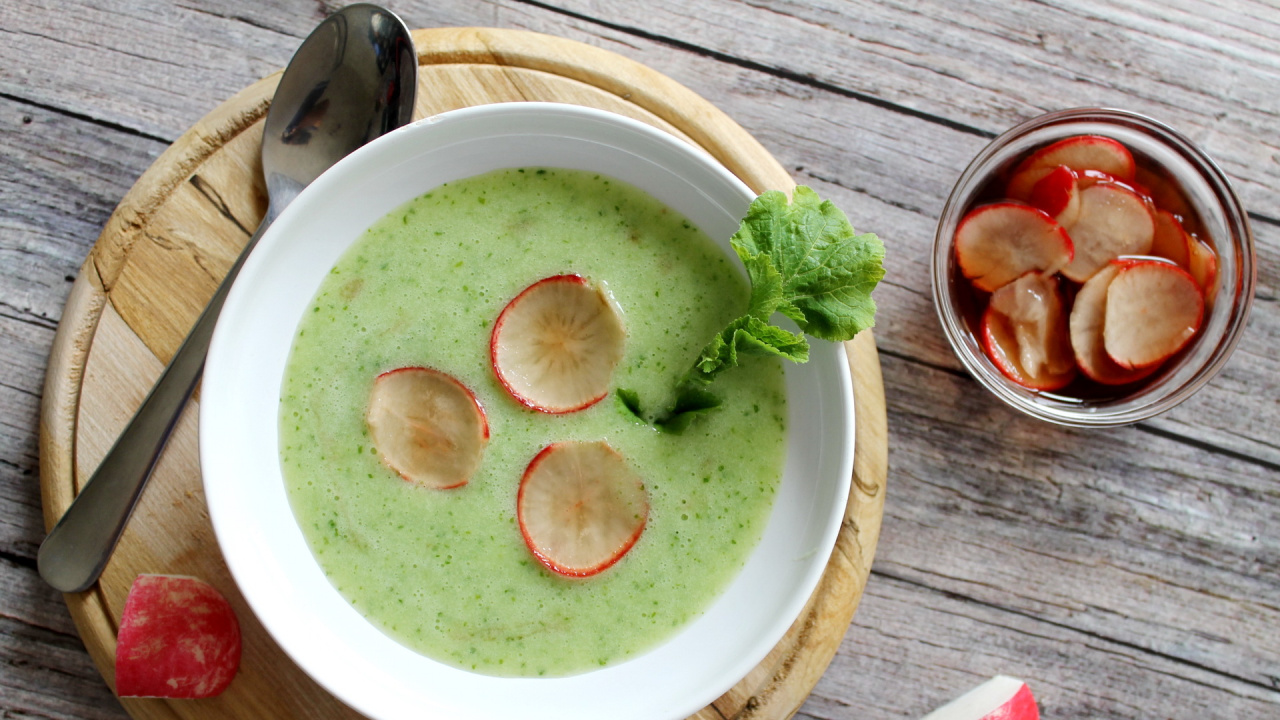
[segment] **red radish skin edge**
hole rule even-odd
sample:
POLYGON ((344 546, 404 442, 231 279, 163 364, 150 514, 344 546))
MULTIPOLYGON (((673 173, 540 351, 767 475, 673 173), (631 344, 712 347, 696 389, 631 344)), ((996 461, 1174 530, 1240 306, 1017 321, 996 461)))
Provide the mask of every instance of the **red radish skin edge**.
MULTIPOLYGON (((647 525, 647 507, 646 514, 630 538, 603 564, 584 570, 568 568, 556 562, 537 549, 534 543, 531 539, 522 514, 517 512, 522 536, 531 553, 548 569, 562 576, 577 578, 591 577, 610 568, 623 558, 638 541, 647 525)), ((527 484, 523 480, 552 452, 561 444, 554 443, 545 447, 531 460, 524 473, 517 495, 517 507, 521 506, 527 484)))
POLYGON ((1116 174, 1096 168, 1073 167, 1076 171, 1093 170, 1114 175, 1130 181, 1136 173, 1136 166, 1131 153, 1122 143, 1109 137, 1098 135, 1077 135, 1058 140, 1036 151, 1019 164, 1015 173, 1038 166, 1053 166, 1065 164, 1057 161, 1046 162, 1045 159, 1053 153, 1062 151, 1076 145, 1095 145, 1108 147, 1117 158, 1121 158, 1125 167, 1122 173, 1116 174))
MULTIPOLYGON (((394 375, 403 372, 419 372, 424 371, 436 374, 447 379, 463 390, 474 405, 481 421, 483 439, 487 442, 490 438, 490 429, 487 419, 487 414, 479 400, 469 388, 451 375, 432 368, 421 366, 406 366, 380 373, 375 380, 394 375)), ((383 463, 403 480, 412 484, 422 485, 409 475, 393 466, 386 457, 385 454, 379 453, 383 463)), ((450 485, 428 488, 434 490, 448 490, 455 489, 465 486, 471 478, 466 478, 459 482, 450 485)))
POLYGON ((1118 258, 1102 269, 1087 281, 1077 294, 1070 313, 1069 326, 1071 342, 1080 372, 1093 381, 1109 386, 1127 385, 1145 379, 1159 369, 1159 365, 1139 370, 1126 369, 1117 364, 1105 353, 1101 329, 1102 315, 1105 310, 1105 287, 1097 288, 1094 283, 1104 282, 1108 285, 1118 270, 1130 264, 1142 261, 1131 258, 1118 258), (1075 314, 1078 308, 1082 312, 1098 313, 1093 319, 1098 324, 1098 330, 1077 337, 1076 332, 1083 330, 1072 324, 1078 319, 1075 314), (1101 303, 1091 308, 1081 307, 1082 300, 1101 303), (1105 279, 1102 275, 1110 273, 1111 279, 1105 279), (1083 356, 1086 350, 1090 351, 1090 357, 1083 356), (1086 342, 1096 343, 1082 348, 1086 342), (1101 293, 1100 299, 1095 293, 1101 293))
POLYGON ((487 419, 487 414, 479 400, 469 388, 451 375, 431 368, 420 366, 406 366, 381 373, 378 377, 384 377, 407 371, 426 371, 438 374, 446 378, 456 385, 466 393, 474 405, 481 420, 482 433, 485 440, 490 440, 490 429, 487 419))
MULTIPOLYGON (((1174 349, 1149 362, 1137 363, 1125 362, 1112 356, 1112 360, 1123 368, 1136 371, 1154 368, 1159 366, 1193 342, 1199 333, 1203 323, 1205 311, 1205 304, 1201 293, 1198 312, 1192 327, 1192 332, 1174 349)), ((1124 263, 1121 272, 1144 269, 1147 265, 1168 269, 1165 271, 1176 273, 1184 277, 1193 287, 1199 290, 1199 286, 1194 277, 1187 271, 1173 263, 1164 259, 1138 260, 1124 263)), ((1109 355, 1113 351, 1107 349, 1109 355)), ((1121 278, 1118 274, 1116 279, 1121 278)))
POLYGON ((115 660, 115 687, 119 697, 156 697, 190 699, 217 696, 228 687, 238 672, 241 654, 241 632, 235 613, 223 595, 207 583, 192 577, 144 574, 135 578, 125 602, 118 633, 115 660))
POLYGON ((1039 720, 1040 715, 1038 707, 1029 686, 1020 680, 1006 676, 998 675, 926 715, 922 720, 1039 720), (1007 699, 992 707, 999 698, 1006 695, 1007 699), (1015 685, 1017 690, 1010 693, 1015 685))
POLYGON ((1017 166, 1011 176, 1006 188, 1006 193, 1009 197, 1020 200, 1030 199, 1032 186, 1057 166, 1065 165, 1081 174, 1087 171, 1101 171, 1101 168, 1090 167, 1088 163, 1079 162, 1077 146, 1096 146, 1103 149, 1103 157, 1109 156, 1114 162, 1109 162, 1110 170, 1120 170, 1107 174, 1115 175, 1126 181, 1132 180, 1136 172, 1136 164, 1129 150, 1120 142, 1108 137, 1096 135, 1078 135, 1059 140, 1035 151, 1017 166))
POLYGON ((1069 385, 1076 375, 1075 371, 1056 376, 1049 376, 1042 382, 1037 383, 1021 373, 1013 362, 1003 351, 992 330, 992 318, 999 315, 1003 323, 1003 315, 990 308, 984 312, 981 327, 982 346, 986 355, 1004 376, 1019 386, 1038 391, 1054 391, 1069 385), (1002 352, 996 352, 996 348, 1001 348, 1002 352))
POLYGON ((534 283, 522 291, 505 306, 495 322, 491 333, 489 346, 490 364, 499 382, 511 397, 525 407, 538 412, 553 415, 563 415, 583 410, 596 404, 608 396, 609 390, 577 406, 560 409, 547 408, 539 405, 521 395, 505 378, 499 367, 497 356, 498 350, 497 338, 504 323, 508 310, 516 305, 519 300, 535 288, 549 282, 573 282, 583 285, 589 284, 585 278, 576 274, 563 274, 545 278, 534 283))
MULTIPOLYGON (((1057 223, 1049 214, 1038 208, 1019 202, 1003 201, 979 206, 969 211, 961 220, 957 227, 953 242, 955 257, 962 274, 969 280, 974 287, 985 292, 993 292, 1006 282, 993 283, 987 279, 992 274, 977 275, 974 260, 982 255, 982 250, 990 248, 981 244, 971 248, 972 243, 962 243, 961 239, 967 224, 977 221, 980 216, 992 212, 1007 212, 1011 209, 1015 209, 1019 212, 1033 213, 1042 219, 1047 227, 1053 228, 1045 236, 1056 235, 1062 246, 1063 254, 1057 259, 1062 267, 1074 261, 1075 253, 1074 245, 1068 232, 1057 223), (969 262, 964 261, 969 256, 969 262)), ((1005 274, 1011 276, 1005 281, 1009 282, 1029 271, 1060 271, 1060 267, 1051 267, 1055 263, 1050 263, 1050 267, 1041 267, 1033 266, 1019 267, 1005 274)))
POLYGON ((1072 169, 1066 166, 1058 166, 1042 178, 1033 186, 1030 199, 1030 204, 1042 210, 1055 219, 1069 206, 1072 193, 1076 184, 1077 175, 1072 169))

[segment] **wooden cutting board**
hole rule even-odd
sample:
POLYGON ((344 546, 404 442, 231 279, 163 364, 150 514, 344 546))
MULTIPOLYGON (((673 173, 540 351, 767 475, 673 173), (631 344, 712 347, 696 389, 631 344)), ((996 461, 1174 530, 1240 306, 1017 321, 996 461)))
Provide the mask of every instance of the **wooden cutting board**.
MULTIPOLYGON (((41 414, 41 481, 46 527, 54 525, 148 391, 264 213, 267 205, 259 158, 263 122, 279 73, 244 89, 190 128, 152 165, 120 203, 80 271, 67 303, 50 358, 41 414)), ((245 646, 239 675, 224 695, 202 701, 124 700, 134 718, 359 718, 308 678, 274 643, 245 603, 223 562, 209 522, 200 480, 196 402, 189 404, 107 569, 93 590, 64 596, 83 640, 107 682, 114 687, 115 636, 128 587, 139 573, 185 574, 208 580, 228 597, 241 620, 245 646)), ((755 191, 793 188, 792 179, 758 142, 714 106, 672 80, 629 59, 580 43, 528 32, 470 28, 415 31, 420 67, 417 118, 476 104, 532 100, 572 103, 613 111, 651 124, 707 150, 755 191)), ((787 718, 796 712, 832 659, 862 595, 876 546, 884 503, 887 460, 885 405, 877 351, 869 331, 845 345, 853 374, 856 409, 855 476, 844 523, 826 573, 799 619, 760 666, 695 718, 787 718)))

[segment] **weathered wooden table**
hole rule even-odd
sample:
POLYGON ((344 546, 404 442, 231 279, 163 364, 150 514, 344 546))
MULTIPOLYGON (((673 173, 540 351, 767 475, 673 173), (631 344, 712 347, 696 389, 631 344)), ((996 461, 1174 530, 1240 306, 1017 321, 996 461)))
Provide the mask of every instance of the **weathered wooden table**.
MULTIPOLYGON (((647 64, 709 99, 762 141, 796 178, 835 200, 861 229, 878 232, 890 247, 876 333, 888 405, 890 473, 883 528, 870 584, 837 656, 799 716, 914 718, 994 673, 1016 674, 1032 684, 1046 718, 1280 717, 1280 218, 1280 8, 1263 2, 896 3, 792 2, 538 2, 386 2, 412 27, 487 26, 534 30, 587 42, 647 64), (1156 420, 1112 431, 1067 431, 1024 418, 1000 404, 964 373, 943 338, 929 296, 928 257, 936 219, 955 177, 993 135, 1041 111, 1083 105, 1115 106, 1148 113, 1190 136, 1222 165, 1250 213, 1257 244, 1258 283, 1251 320, 1239 348, 1221 375, 1189 402, 1156 420)), ((37 578, 34 554, 45 532, 40 507, 37 444, 40 395, 50 345, 77 269, 124 191, 181 132, 225 98, 284 64, 303 36, 331 9, 327 3, 103 0, 43 3, 10 0, 0 4, 0 688, 3 717, 125 718, 81 645, 61 597, 37 578)))

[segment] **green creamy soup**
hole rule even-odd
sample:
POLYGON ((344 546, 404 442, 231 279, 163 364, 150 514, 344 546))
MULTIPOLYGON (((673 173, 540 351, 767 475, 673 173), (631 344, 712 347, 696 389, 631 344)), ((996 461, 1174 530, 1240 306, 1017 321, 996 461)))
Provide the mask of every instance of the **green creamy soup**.
POLYGON ((627 333, 625 353, 614 374, 613 387, 635 388, 648 407, 665 403, 704 343, 745 309, 749 288, 731 259, 685 219, 636 188, 593 173, 517 168, 446 184, 404 205, 367 230, 332 269, 300 324, 284 379, 280 415, 283 471, 292 508, 317 560, 341 594, 383 632, 431 658, 482 673, 510 676, 567 675, 626 659, 651 648, 704 611, 743 565, 763 533, 780 479, 785 449, 786 403, 782 367, 775 359, 753 358, 715 382, 725 404, 680 435, 666 434, 627 418, 612 396, 583 411, 554 416, 526 409, 505 392, 488 363, 491 328, 505 304, 531 283, 554 274, 577 273, 606 288, 620 309, 627 333), (616 565, 589 579, 570 579, 548 571, 529 553, 515 519, 517 490, 525 467, 543 446, 563 440, 606 440, 641 475, 649 494, 649 520, 637 544, 616 565), (426 366, 451 374, 473 391, 486 412, 491 434, 477 473, 461 488, 440 491, 412 485, 383 464, 366 428, 365 411, 376 375, 401 366, 426 366))

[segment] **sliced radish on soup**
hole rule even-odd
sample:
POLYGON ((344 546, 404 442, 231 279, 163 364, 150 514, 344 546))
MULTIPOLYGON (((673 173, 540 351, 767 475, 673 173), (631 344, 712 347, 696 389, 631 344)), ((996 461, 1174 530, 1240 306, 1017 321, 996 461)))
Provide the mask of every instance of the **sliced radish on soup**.
POLYGON ((117 639, 115 662, 116 692, 121 697, 205 698, 220 694, 228 687, 238 670, 241 652, 241 636, 238 621, 229 603, 216 589, 204 582, 190 577, 143 574, 135 579, 126 598, 117 639))
POLYGON ((368 407, 367 422, 374 445, 387 465, 407 481, 432 489, 449 489, 465 485, 477 468, 489 437, 489 429, 484 411, 469 389, 450 375, 426 367, 405 367, 383 373, 376 378, 368 407))
POLYGON ((578 275, 566 274, 543 279, 526 288, 507 305, 498 317, 491 335, 490 358, 496 376, 505 389, 520 403, 534 410, 555 414, 577 411, 595 404, 609 393, 612 374, 624 351, 625 333, 619 314, 602 290, 578 275))
POLYGON ((1071 238, 1045 211, 1021 203, 1003 202, 983 206, 971 211, 961 222, 956 231, 955 242, 957 261, 962 272, 979 289, 990 292, 1031 271, 1053 273, 1071 261, 1073 252, 1071 238))
POLYGON ((551 444, 537 454, 525 470, 518 492, 517 511, 520 529, 530 551, 545 567, 558 574, 575 577, 592 576, 612 566, 634 546, 644 529, 648 514, 648 496, 642 480, 619 453, 603 441, 580 442, 572 441, 551 444))
POLYGON ((1151 374, 1156 368, 1134 370, 1121 367, 1105 352, 1104 333, 1107 296, 1107 289, 1124 264, 1121 260, 1110 264, 1092 276, 1077 293, 1069 317, 1070 338, 1076 361, 1082 372, 1091 379, 1106 385, 1122 385, 1142 379, 1151 374))
POLYGON ((1063 275, 1074 281, 1082 283, 1110 262, 1123 255, 1143 255, 1150 251, 1155 231, 1155 224, 1145 199, 1126 186, 1105 181, 1100 181, 1080 191, 1079 217, 1069 232, 1074 248, 1074 257, 1062 270, 1063 275))
POLYGON ((1162 362, 1183 348, 1197 332, 1203 319, 1204 302, 1195 280, 1186 271, 1164 261, 1142 261, 1123 266, 1108 286, 1103 333, 1106 353, 1120 366, 1126 368, 1144 368, 1162 362))
POLYGON ((1001 372, 1018 384, 1037 390, 1054 390, 1065 386, 1075 377, 1076 369, 1067 332, 1067 319, 1057 281, 1054 277, 1036 273, 1029 273, 997 290, 993 295, 982 322, 983 343, 988 355, 1001 372))

